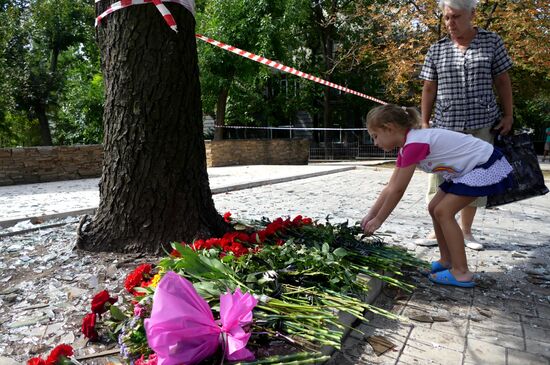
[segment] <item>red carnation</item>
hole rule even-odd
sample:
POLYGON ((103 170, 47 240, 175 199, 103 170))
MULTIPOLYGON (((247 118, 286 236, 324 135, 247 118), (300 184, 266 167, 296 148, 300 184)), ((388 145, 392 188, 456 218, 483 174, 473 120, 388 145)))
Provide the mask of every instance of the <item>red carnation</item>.
POLYGON ((205 244, 204 240, 200 239, 196 240, 189 246, 191 247, 193 251, 197 251, 203 249, 205 244))
POLYGON ((171 256, 176 257, 181 257, 181 253, 175 249, 173 249, 170 253, 171 256))
POLYGON ((31 358, 31 359, 27 361, 27 365, 46 365, 46 363, 43 359, 39 357, 34 357, 36 358, 31 358))
POLYGON ((110 296, 107 290, 104 290, 96 294, 92 300, 91 307, 92 312, 100 315, 104 313, 108 310, 105 303, 109 302, 110 304, 114 304, 119 299, 116 297, 110 297, 110 296))
POLYGON ((86 338, 88 338, 92 341, 96 341, 99 337, 99 335, 95 328, 96 320, 96 314, 94 313, 89 313, 83 318, 82 325, 82 332, 86 338))
POLYGON ((231 221, 231 214, 230 212, 226 212, 223 216, 225 222, 230 223, 231 221))
POLYGON ((134 291, 134 288, 139 286, 142 282, 150 279, 150 274, 153 267, 149 264, 143 264, 138 266, 135 270, 128 275, 125 281, 124 285, 127 291, 135 296, 138 293, 134 291))
POLYGON ((221 242, 220 244, 221 239, 219 238, 210 238, 205 241, 204 246, 205 249, 210 249, 213 247, 217 247, 221 246, 221 242))
POLYGON ((50 354, 46 360, 45 364, 48 365, 54 365, 58 363, 58 361, 60 361, 62 357, 66 357, 67 358, 73 355, 73 348, 69 345, 65 344, 61 344, 57 346, 50 352, 50 354))
POLYGON ((301 215, 297 215, 292 221, 292 224, 298 226, 300 226, 302 223, 302 217, 301 215))

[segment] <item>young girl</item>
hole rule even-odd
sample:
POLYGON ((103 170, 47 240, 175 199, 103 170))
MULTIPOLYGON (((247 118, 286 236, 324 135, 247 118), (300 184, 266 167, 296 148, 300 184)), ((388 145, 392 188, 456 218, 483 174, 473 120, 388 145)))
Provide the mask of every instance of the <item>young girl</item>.
POLYGON ((472 136, 444 129, 417 129, 420 123, 420 116, 415 108, 404 108, 394 105, 385 105, 372 109, 367 116, 367 129, 376 146, 388 152, 400 146, 394 172, 389 181, 368 213, 362 220, 361 227, 367 235, 373 234, 389 216, 402 197, 417 166, 425 172, 440 174, 445 180, 430 203, 428 208, 433 224, 440 251, 440 260, 432 262, 429 279, 435 283, 465 287, 474 287, 473 274, 468 268, 462 232, 454 215, 478 197, 495 194, 503 191, 513 183, 511 166, 502 154, 490 144, 472 136))

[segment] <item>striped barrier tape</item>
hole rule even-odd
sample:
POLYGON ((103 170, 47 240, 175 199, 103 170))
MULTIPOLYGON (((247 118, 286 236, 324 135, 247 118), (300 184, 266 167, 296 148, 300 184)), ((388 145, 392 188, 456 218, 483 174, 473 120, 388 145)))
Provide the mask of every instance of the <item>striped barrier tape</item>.
MULTIPOLYGON (((196 38, 220 48, 243 57, 268 66, 329 87, 376 102, 383 105, 388 103, 381 100, 320 78, 303 72, 296 69, 255 54, 240 49, 223 43, 207 37, 200 34, 196 34, 196 38)), ((99 15, 96 19, 96 26, 98 26, 103 18, 115 11, 134 5, 140 5, 149 3, 153 3, 160 12, 171 29, 177 32, 177 25, 172 15, 162 2, 171 2, 180 4, 186 7, 194 16, 194 0, 122 0, 110 5, 109 8, 99 15)), ((96 3, 102 0, 95 0, 96 3)))
MULTIPOLYGON (((103 18, 112 13, 118 10, 134 5, 141 5, 151 3, 153 3, 159 11, 167 24, 173 31, 177 32, 177 25, 171 13, 167 7, 162 2, 171 2, 176 3, 182 5, 190 11, 194 17, 195 13, 195 7, 194 0, 122 0, 112 4, 103 12, 96 18, 95 26, 97 27, 100 23, 103 18)), ((95 0, 96 4, 102 0, 95 0)))
POLYGON ((358 92, 337 84, 333 83, 312 75, 303 72, 271 60, 240 49, 204 36, 200 34, 196 34, 196 38, 213 45, 236 54, 243 57, 271 67, 315 82, 333 88, 379 103, 383 105, 388 103, 365 94, 358 92))

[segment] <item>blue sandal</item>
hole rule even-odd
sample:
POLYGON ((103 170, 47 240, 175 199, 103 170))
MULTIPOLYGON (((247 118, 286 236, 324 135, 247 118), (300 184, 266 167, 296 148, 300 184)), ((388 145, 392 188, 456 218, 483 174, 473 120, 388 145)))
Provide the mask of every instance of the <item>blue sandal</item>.
POLYGON ((450 269, 449 268, 444 266, 438 261, 433 261, 432 263, 431 261, 431 266, 430 271, 426 270, 421 270, 421 274, 425 276, 430 276, 428 275, 432 274, 446 270, 450 269))
POLYGON ((433 274, 429 276, 429 280, 435 283, 443 285, 450 285, 454 286, 467 288, 471 288, 475 286, 475 282, 471 280, 472 281, 458 281, 452 274, 449 270, 445 270, 433 274))

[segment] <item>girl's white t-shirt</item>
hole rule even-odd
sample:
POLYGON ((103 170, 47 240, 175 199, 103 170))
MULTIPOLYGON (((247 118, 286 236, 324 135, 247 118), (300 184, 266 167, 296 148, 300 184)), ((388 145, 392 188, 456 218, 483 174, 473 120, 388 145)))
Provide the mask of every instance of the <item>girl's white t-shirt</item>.
POLYGON ((449 130, 436 128, 428 129, 413 129, 407 132, 405 144, 399 151, 396 163, 396 167, 406 167, 416 163, 421 170, 430 173, 436 173, 442 176, 446 180, 454 179, 462 176, 473 170, 475 167, 488 161, 494 149, 491 144, 473 136, 449 130))

